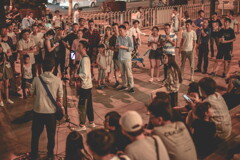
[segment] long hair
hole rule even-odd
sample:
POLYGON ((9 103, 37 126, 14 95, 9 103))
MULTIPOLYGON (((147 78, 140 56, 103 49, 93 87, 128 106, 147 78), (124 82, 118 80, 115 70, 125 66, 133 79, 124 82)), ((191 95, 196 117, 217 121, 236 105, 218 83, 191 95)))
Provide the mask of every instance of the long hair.
POLYGON ((109 29, 112 34, 112 30, 110 26, 108 26, 105 28, 104 41, 108 38, 111 38, 109 37, 108 37, 107 33, 107 29, 108 31, 109 29))
POLYGON ((66 160, 84 160, 86 156, 81 152, 81 149, 84 149, 83 140, 83 138, 81 134, 75 131, 74 131, 70 133, 67 138, 66 145, 66 160))
POLYGON ((178 76, 179 82, 182 83, 182 77, 180 69, 175 60, 175 57, 169 54, 165 55, 168 56, 168 66, 167 64, 168 69, 171 68, 172 68, 176 71, 177 75, 175 76, 178 76))

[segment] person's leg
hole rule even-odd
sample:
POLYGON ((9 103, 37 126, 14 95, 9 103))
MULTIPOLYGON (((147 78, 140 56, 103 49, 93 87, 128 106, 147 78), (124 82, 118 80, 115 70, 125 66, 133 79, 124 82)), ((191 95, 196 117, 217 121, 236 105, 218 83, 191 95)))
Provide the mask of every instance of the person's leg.
POLYGON ((92 94, 91 89, 88 89, 86 93, 87 99, 87 107, 86 111, 88 119, 90 123, 94 121, 94 113, 92 101, 92 94))
POLYGON ((156 78, 157 76, 157 81, 160 81, 160 76, 159 78, 160 70, 160 59, 156 59, 155 62, 156 60, 156 68, 157 72, 156 70, 157 73, 156 78))
POLYGON ((3 85, 3 81, 0 81, 0 102, 2 102, 2 92, 1 92, 3 85))
POLYGON ((124 61, 125 68, 128 81, 128 85, 131 89, 132 88, 134 87, 134 83, 132 71, 132 64, 131 60, 128 60, 124 61))
POLYGON ((44 128, 44 121, 45 121, 44 117, 40 114, 34 112, 33 115, 32 126, 32 130, 31 147, 31 155, 35 158, 37 157, 38 153, 39 139, 42 132, 44 128))
POLYGON ((210 37, 210 47, 211 53, 211 57, 214 57, 214 44, 215 38, 214 37, 210 37))
POLYGON ((224 73, 226 76, 229 72, 231 64, 231 60, 224 60, 224 73))
POLYGON ((167 66, 168 65, 164 64, 164 81, 167 77, 167 66))
POLYGON ((201 72, 201 67, 202 69, 201 65, 202 67, 203 52, 202 45, 199 46, 198 58, 197 71, 201 72))
POLYGON ((4 90, 6 98, 7 101, 9 98, 9 80, 4 80, 4 90))
POLYGON ((192 81, 194 81, 194 64, 195 66, 194 61, 194 55, 192 51, 188 51, 190 52, 187 52, 187 57, 189 61, 190 67, 191 82, 192 81))
POLYGON ((48 148, 48 154, 47 152, 48 157, 53 157, 54 155, 55 138, 56 128, 56 118, 55 114, 48 114, 50 115, 46 115, 46 120, 47 120, 45 124, 46 126, 47 135, 48 139, 47 150, 48 148))
POLYGON ((122 87, 127 87, 127 82, 126 77, 127 79, 126 74, 126 69, 124 63, 124 61, 119 61, 120 70, 121 74, 122 82, 122 87))
POLYGON ((204 49, 203 53, 204 59, 204 63, 203 70, 204 68, 204 73, 207 73, 208 65, 208 55, 209 51, 208 46, 205 46, 204 49))
POLYGON ((153 81, 154 73, 154 68, 156 64, 155 65, 155 60, 153 59, 149 59, 150 61, 150 77, 151 77, 149 81, 152 82, 153 81))
POLYGON ((184 76, 184 69, 187 56, 186 57, 186 52, 182 51, 181 54, 181 69, 182 79, 184 76))
POLYGON ((86 119, 86 111, 88 100, 86 98, 86 90, 81 88, 79 90, 79 100, 78 105, 79 119, 80 125, 85 125, 86 119))
POLYGON ((101 86, 101 77, 102 73, 100 68, 98 68, 98 86, 101 86))

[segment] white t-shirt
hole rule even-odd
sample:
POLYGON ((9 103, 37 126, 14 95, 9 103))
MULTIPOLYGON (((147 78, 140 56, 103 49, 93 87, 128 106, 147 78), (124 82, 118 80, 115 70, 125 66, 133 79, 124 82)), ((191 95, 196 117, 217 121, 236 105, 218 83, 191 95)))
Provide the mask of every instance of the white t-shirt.
MULTIPOLYGON (((43 43, 44 41, 41 33, 37 33, 36 35, 31 34, 30 38, 32 38, 33 39, 35 43, 37 48, 40 49, 38 48, 43 48, 43 43)), ((36 55, 40 53, 38 52, 37 52, 36 55)))
MULTIPOLYGON (((157 35, 157 37, 152 36, 154 35, 150 35, 148 39, 148 42, 158 42, 159 40, 159 35, 157 35)), ((152 50, 156 50, 157 48, 157 44, 153 44, 151 48, 152 50)))
POLYGON ((89 89, 93 87, 92 81, 91 68, 90 58, 87 56, 83 56, 80 62, 79 73, 79 75, 82 81, 81 84, 81 88, 85 89, 89 89))
POLYGON ((23 78, 28 79, 32 79, 33 78, 32 71, 32 65, 30 65, 28 66, 24 64, 23 67, 23 78))
POLYGON ((73 17, 74 23, 78 23, 76 24, 80 23, 78 22, 80 17, 80 14, 78 10, 77 9, 74 13, 73 17))
POLYGON ((175 122, 173 123, 164 125, 164 126, 155 127, 153 131, 152 132, 153 135, 156 135, 160 137, 165 145, 168 152, 169 156, 171 160, 197 160, 197 156, 195 147, 191 137, 186 127, 183 122, 175 122))
POLYGON ((7 50, 11 50, 10 46, 6 43, 4 42, 0 42, 1 45, 3 49, 3 52, 6 53, 9 51, 7 50))
POLYGON ((197 36, 195 31, 193 31, 193 30, 189 32, 185 30, 184 32, 183 30, 182 37, 183 44, 182 47, 182 51, 193 51, 193 42, 197 40, 197 36))
MULTIPOLYGON (((155 142, 153 138, 151 137, 146 137, 143 139, 137 140, 128 145, 125 149, 125 152, 128 157, 132 160, 157 160, 157 156, 155 142)), ((166 149, 162 141, 159 137, 155 136, 154 136, 157 141, 158 145, 158 149, 160 158, 158 159, 163 160, 169 160, 169 157, 166 149)))
POLYGON ((229 25, 230 28, 234 29, 234 26, 240 23, 238 21, 237 19, 232 19, 230 24, 229 25))
MULTIPOLYGON (((31 48, 29 47, 34 47, 36 46, 34 40, 30 38, 31 39, 29 39, 26 41, 22 39, 18 41, 17 48, 17 50, 21 51, 25 50, 29 50, 31 48)), ((30 62, 31 64, 35 64, 35 60, 34 53, 27 53, 30 57, 30 62)))
POLYGON ((54 16, 53 19, 54 27, 61 27, 61 20, 60 16, 54 16))

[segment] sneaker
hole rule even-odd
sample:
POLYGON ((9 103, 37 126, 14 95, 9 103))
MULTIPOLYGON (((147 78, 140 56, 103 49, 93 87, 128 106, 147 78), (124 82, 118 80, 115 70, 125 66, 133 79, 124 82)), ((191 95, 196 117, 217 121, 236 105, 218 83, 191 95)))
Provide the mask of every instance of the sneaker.
POLYGON ((83 126, 79 126, 75 128, 73 128, 74 131, 78 131, 78 132, 82 131, 86 131, 87 129, 85 125, 81 125, 83 126))
POLYGON ((148 81, 152 83, 153 82, 153 78, 149 78, 151 79, 148 81))
POLYGON ((6 101, 10 104, 14 104, 15 103, 11 100, 9 99, 6 101))
POLYGON ((4 104, 2 100, 0 103, 1 108, 2 107, 4 107, 4 104))
POLYGON ((103 85, 102 87, 101 85, 96 88, 96 89, 100 90, 103 89, 103 85))
POLYGON ((113 87, 116 88, 119 86, 119 82, 117 81, 113 87))
POLYGON ((127 92, 134 93, 135 92, 133 88, 132 88, 127 92))
POLYGON ((212 72, 208 75, 212 76, 216 76, 217 75, 213 72, 212 72))
POLYGON ((226 78, 226 74, 224 72, 222 75, 222 78, 226 78))
POLYGON ((193 71, 195 72, 201 72, 201 70, 200 69, 196 69, 196 70, 193 71))
POLYGON ((122 91, 127 89, 127 87, 123 87, 123 86, 117 90, 122 91))
POLYGON ((103 83, 102 86, 104 88, 108 88, 108 85, 105 83, 103 83))
POLYGON ((96 126, 94 122, 89 122, 88 125, 88 127, 93 128, 97 127, 96 126))

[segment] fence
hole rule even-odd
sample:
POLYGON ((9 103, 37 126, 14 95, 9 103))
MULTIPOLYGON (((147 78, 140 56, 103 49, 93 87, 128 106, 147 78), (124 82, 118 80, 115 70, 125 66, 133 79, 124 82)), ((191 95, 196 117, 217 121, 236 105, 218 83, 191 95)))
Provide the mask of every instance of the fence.
MULTIPOLYGON (((210 3, 207 3, 203 4, 193 4, 189 5, 169 6, 165 7, 149 8, 143 9, 143 13, 142 26, 145 27, 151 27, 157 25, 157 26, 162 25, 162 24, 171 22, 171 17, 172 11, 174 7, 177 7, 180 13, 180 17, 185 12, 183 11, 188 11, 189 14, 191 19, 195 19, 198 17, 197 12, 202 9, 205 11, 205 16, 208 17, 210 16, 210 3)), ((83 16, 86 19, 92 19, 97 21, 101 25, 116 23, 122 24, 125 21, 132 23, 133 19, 132 20, 132 15, 136 13, 138 11, 134 9, 130 10, 129 10, 121 12, 117 12, 99 13, 93 14, 95 13, 84 13, 83 16)))

